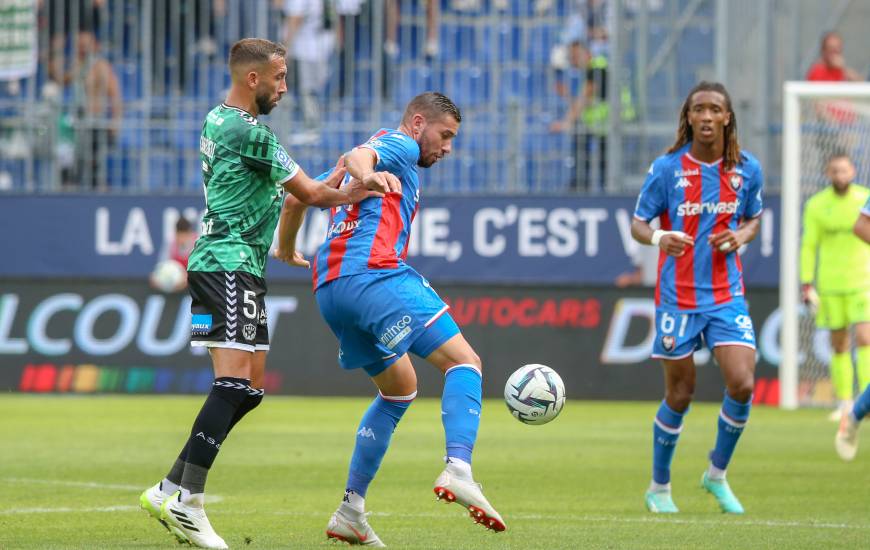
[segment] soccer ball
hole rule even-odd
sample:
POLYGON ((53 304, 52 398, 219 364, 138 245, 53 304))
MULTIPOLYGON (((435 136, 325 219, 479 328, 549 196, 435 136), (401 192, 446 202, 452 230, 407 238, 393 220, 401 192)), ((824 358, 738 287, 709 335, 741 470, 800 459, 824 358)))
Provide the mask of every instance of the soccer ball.
POLYGON ((523 423, 530 424, 545 424, 556 418, 562 409, 565 401, 565 391, 563 382, 559 375, 552 369, 546 366, 538 364, 529 364, 518 369, 509 377, 505 386, 504 394, 507 407, 513 416, 523 423))
POLYGON ((153 286, 159 290, 166 293, 176 292, 186 279, 186 271, 184 267, 176 261, 171 259, 167 259, 158 263, 151 275, 151 281, 153 286))

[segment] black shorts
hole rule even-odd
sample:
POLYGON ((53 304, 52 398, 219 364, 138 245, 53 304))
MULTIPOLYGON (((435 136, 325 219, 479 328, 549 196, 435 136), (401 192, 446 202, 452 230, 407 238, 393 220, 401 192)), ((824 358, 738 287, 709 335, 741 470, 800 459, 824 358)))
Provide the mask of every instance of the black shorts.
POLYGON ((269 350, 269 342, 265 304, 266 286, 264 279, 245 272, 199 272, 193 271, 188 273, 188 287, 192 302, 191 346, 200 346, 238 349, 251 352, 269 350))

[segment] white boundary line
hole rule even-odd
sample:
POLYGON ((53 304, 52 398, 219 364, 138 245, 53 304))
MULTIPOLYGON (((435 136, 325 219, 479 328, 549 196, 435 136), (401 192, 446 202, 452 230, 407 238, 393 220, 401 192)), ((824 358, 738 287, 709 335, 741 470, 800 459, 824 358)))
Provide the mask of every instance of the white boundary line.
MULTIPOLYGON (((733 527, 750 526, 781 528, 836 529, 870 530, 870 524, 858 524, 777 520, 743 520, 725 521, 710 519, 691 519, 648 517, 598 516, 594 515, 563 515, 520 513, 513 513, 510 517, 516 520, 557 520, 576 523, 627 523, 727 526, 733 527)), ((117 505, 102 507, 87 507, 27 508, 0 510, 0 515, 66 513, 100 513, 137 511, 139 506, 127 505, 117 505)), ((445 514, 437 513, 405 513, 375 512, 371 516, 378 517, 413 518, 420 519, 445 518, 445 514)), ((274 511, 266 514, 276 516, 325 517, 329 515, 328 511, 318 512, 274 511)), ((244 511, 234 510, 233 514, 263 514, 256 510, 244 511)))
MULTIPOLYGON (((712 519, 696 519, 649 517, 632 517, 597 515, 564 515, 521 513, 514 513, 509 517, 519 520, 536 520, 555 519, 574 523, 593 522, 670 524, 689 525, 753 526, 785 528, 836 529, 870 529, 870 524, 855 524, 805 521, 736 519, 732 521, 724 521, 712 519)), ((121 512, 137 510, 139 506, 129 505, 117 505, 102 507, 84 507, 80 508, 68 507, 47 508, 39 507, 0 510, 0 515, 60 513, 121 512)), ((131 485, 59 480, 46 480, 31 478, 1 478, 5 482, 28 484, 40 484, 129 491, 133 490, 138 491, 142 487, 131 485)), ((373 517, 423 518, 428 519, 446 517, 440 513, 407 513, 373 512, 373 517)), ((308 511, 304 512, 290 511, 273 511, 268 515, 285 516, 314 517, 328 516, 330 512, 308 511)), ((206 495, 206 502, 215 503, 224 500, 220 495, 206 495)), ((235 510, 233 514, 263 514, 254 510, 244 511, 235 510)))

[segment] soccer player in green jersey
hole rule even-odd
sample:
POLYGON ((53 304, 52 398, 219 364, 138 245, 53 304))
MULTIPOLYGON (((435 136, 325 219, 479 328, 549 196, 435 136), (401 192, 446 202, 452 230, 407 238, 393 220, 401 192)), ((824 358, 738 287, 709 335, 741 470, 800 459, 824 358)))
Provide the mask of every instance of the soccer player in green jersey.
MULTIPOLYGON (((866 385, 861 395, 856 399, 851 411, 843 415, 835 439, 835 448, 839 456, 844 460, 849 461, 853 460, 857 452, 857 440, 859 424, 870 411, 870 385, 866 385)), ((854 234, 870 246, 870 198, 868 198, 853 228, 854 234)))
POLYGON ((206 205, 201 234, 189 258, 188 279, 192 303, 191 345, 208 347, 216 376, 211 391, 194 422, 187 442, 164 480, 142 493, 139 504, 168 528, 180 541, 204 548, 228 548, 224 541, 212 528, 203 510, 205 479, 221 446, 233 426, 262 401, 262 382, 269 343, 265 305, 265 264, 283 204, 285 190, 306 204, 329 207, 356 203, 369 197, 400 189, 400 182, 392 175, 380 171, 339 191, 338 187, 346 171, 339 166, 324 183, 309 178, 281 146, 271 129, 256 118, 271 111, 286 91, 285 47, 264 39, 243 39, 232 46, 229 61, 232 84, 225 101, 207 114, 199 141, 206 205))
POLYGON ((818 327, 829 329, 832 350, 831 377, 836 397, 841 402, 833 418, 841 417, 851 406, 854 379, 849 330, 851 326, 855 326, 858 362, 857 367, 859 386, 863 389, 870 381, 870 247, 852 232, 862 207, 870 195, 870 189, 854 183, 855 168, 849 157, 843 154, 836 154, 828 160, 826 174, 832 184, 811 197, 805 205, 803 220, 803 234, 801 250, 800 277, 804 302, 817 308, 816 323, 818 327))

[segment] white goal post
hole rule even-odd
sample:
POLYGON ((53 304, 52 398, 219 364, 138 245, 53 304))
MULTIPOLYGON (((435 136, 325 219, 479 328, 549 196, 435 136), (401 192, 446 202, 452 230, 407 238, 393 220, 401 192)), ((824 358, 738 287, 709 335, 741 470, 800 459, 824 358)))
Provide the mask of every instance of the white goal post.
MULTIPOLYGON (((823 139, 833 142, 837 145, 848 144, 847 154, 861 156, 853 159, 857 165, 866 166, 870 161, 866 142, 870 142, 870 83, 784 82, 783 113, 780 259, 781 360, 779 368, 780 396, 780 408, 793 410, 804 403, 803 395, 802 359, 810 353, 805 350, 814 345, 809 339, 814 335, 801 332, 801 312, 799 278, 802 203, 809 193, 820 189, 813 179, 823 175, 824 165, 817 160, 811 165, 808 157, 823 158, 825 152, 818 150, 823 139), (835 109, 839 107, 847 110, 849 120, 825 124, 824 108, 835 109), (821 174, 808 174, 806 166, 812 166, 815 173, 821 165, 821 174), (851 138, 842 139, 847 133, 851 138)), ((868 174, 859 167, 859 181, 868 174)))

